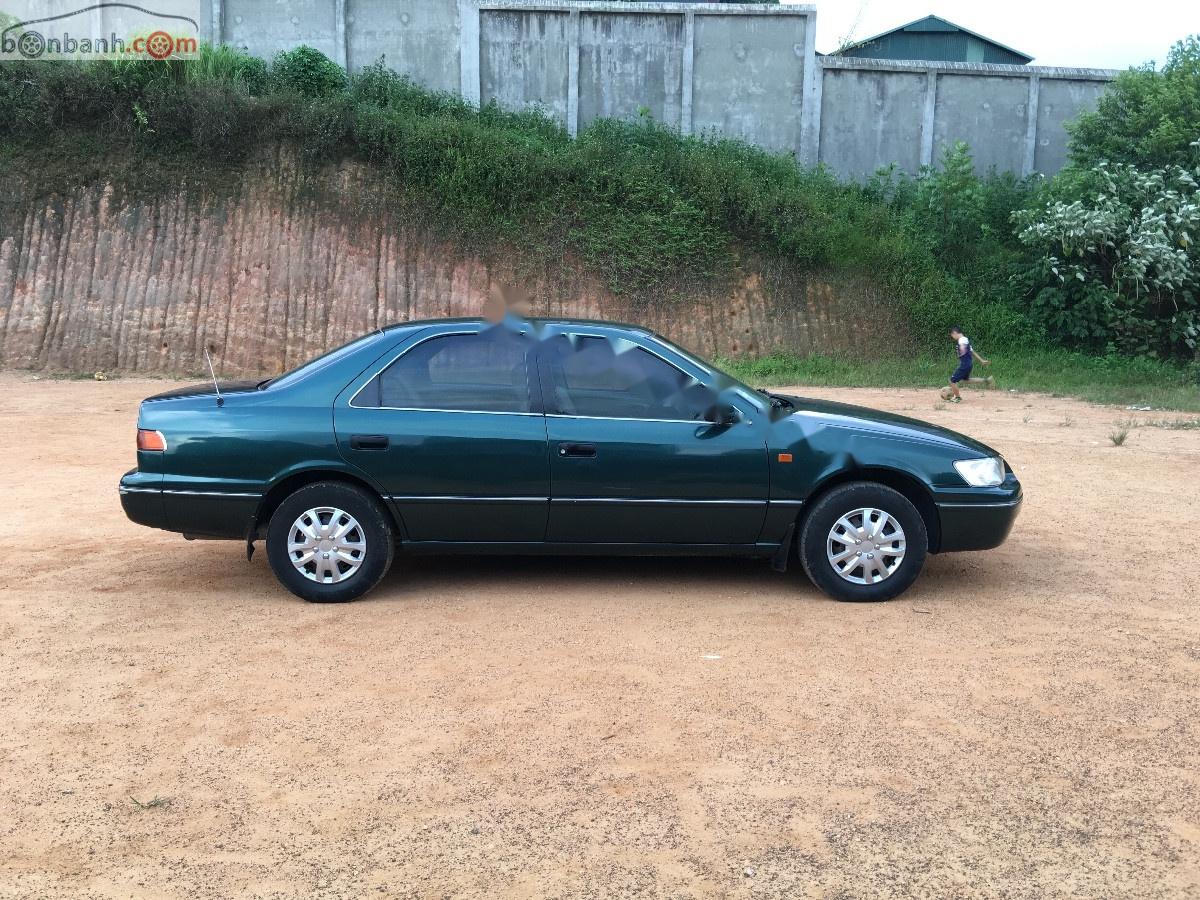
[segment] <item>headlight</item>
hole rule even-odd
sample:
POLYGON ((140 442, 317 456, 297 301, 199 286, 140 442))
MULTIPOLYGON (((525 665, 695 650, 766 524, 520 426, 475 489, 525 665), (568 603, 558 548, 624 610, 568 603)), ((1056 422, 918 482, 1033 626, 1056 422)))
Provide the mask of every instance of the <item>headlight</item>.
POLYGON ((990 458, 956 461, 954 467, 967 484, 976 487, 993 487, 1001 485, 1004 479, 1004 464, 1002 459, 998 457, 990 458))

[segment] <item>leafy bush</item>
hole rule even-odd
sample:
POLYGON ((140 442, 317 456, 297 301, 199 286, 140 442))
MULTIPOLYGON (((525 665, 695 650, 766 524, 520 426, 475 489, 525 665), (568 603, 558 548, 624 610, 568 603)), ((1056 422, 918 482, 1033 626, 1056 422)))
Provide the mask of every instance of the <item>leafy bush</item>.
POLYGON ((1083 113, 1071 127, 1071 153, 1076 164, 1085 170, 1103 161, 1123 163, 1145 169, 1188 164, 1191 144, 1200 139, 1200 36, 1191 36, 1173 46, 1160 72, 1151 64, 1123 72, 1101 97, 1095 111, 1083 113))
POLYGON ((1098 163, 1092 170, 1067 172, 1055 186, 1055 197, 1017 215, 1020 241, 1034 253, 1026 276, 1036 307, 1055 333, 1082 347, 1156 357, 1194 357, 1200 332, 1200 259, 1195 240, 1200 231, 1200 142, 1194 143, 1191 167, 1171 166, 1143 171, 1125 164, 1098 163))
POLYGON ((346 75, 342 68, 319 51, 306 45, 302 45, 292 50, 278 52, 271 63, 271 76, 282 91, 290 91, 308 99, 328 97, 345 89, 346 75))
POLYGON ((968 277, 982 270, 990 277, 995 264, 1011 261, 1012 253, 1020 251, 1011 220, 1012 213, 1029 203, 1041 187, 1038 177, 1019 179, 1011 173, 998 173, 994 169, 982 177, 976 173, 970 148, 962 141, 944 149, 941 165, 924 167, 915 179, 897 171, 894 166, 880 170, 867 182, 866 190, 869 196, 894 208, 905 216, 911 231, 922 240, 947 268, 959 275, 968 277))
MULTIPOLYGON (((1018 243, 1010 217, 1041 189, 1036 179, 1019 179, 1009 173, 990 172, 982 177, 976 173, 969 147, 960 142, 945 149, 940 166, 924 167, 915 179, 890 167, 877 172, 863 188, 867 197, 894 210, 902 222, 904 232, 936 265, 936 274, 917 268, 905 271, 907 307, 915 328, 936 342, 954 322, 962 323, 979 343, 993 348, 1026 346, 1044 341, 1045 332, 1027 313, 1019 285, 1012 280, 1028 252, 1018 243)), ((909 264, 924 255, 909 251, 904 257, 909 264)))

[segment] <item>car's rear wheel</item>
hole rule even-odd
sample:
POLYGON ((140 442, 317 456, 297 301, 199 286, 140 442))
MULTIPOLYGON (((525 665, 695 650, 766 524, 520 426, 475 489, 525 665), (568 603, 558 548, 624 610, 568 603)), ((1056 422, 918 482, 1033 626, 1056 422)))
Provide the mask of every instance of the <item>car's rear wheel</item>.
POLYGON ((379 500, 360 488, 342 482, 318 482, 300 488, 285 499, 273 513, 268 526, 266 545, 268 560, 278 580, 293 593, 311 602, 343 602, 358 598, 375 586, 390 568, 394 553, 394 533, 391 519, 379 500))
POLYGON ((818 499, 805 518, 798 544, 802 564, 812 582, 829 596, 842 601, 880 601, 894 598, 908 588, 920 574, 928 548, 927 529, 919 511, 904 495, 893 489, 874 482, 856 482, 836 487, 818 499))

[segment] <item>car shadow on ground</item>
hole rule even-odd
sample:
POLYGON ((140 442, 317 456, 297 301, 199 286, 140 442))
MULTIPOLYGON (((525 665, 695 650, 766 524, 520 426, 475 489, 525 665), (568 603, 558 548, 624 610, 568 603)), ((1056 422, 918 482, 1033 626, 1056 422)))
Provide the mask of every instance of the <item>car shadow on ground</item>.
MULTIPOLYGON (((397 556, 391 571, 375 591, 380 598, 445 590, 462 591, 499 587, 515 595, 569 589, 597 592, 644 589, 651 596, 670 590, 694 594, 753 594, 759 596, 787 596, 810 600, 828 600, 812 583, 797 560, 791 561, 786 572, 776 572, 765 559, 726 557, 688 557, 506 556, 478 555, 450 556, 397 556)), ((962 572, 962 554, 928 557, 920 576, 903 596, 911 598, 944 593, 962 572)), ((998 570, 994 579, 986 567, 969 577, 974 589, 984 588, 1003 576, 998 570)))
MULTIPOLYGON (((397 552, 390 573, 363 600, 398 600, 501 591, 516 598, 544 596, 549 592, 582 592, 599 595, 640 589, 650 596, 679 592, 695 595, 748 595, 822 601, 826 599, 808 579, 797 559, 791 559, 786 572, 773 571, 767 558, 676 556, 500 555, 413 555, 397 552)), ((181 581, 197 565, 197 554, 217 556, 205 568, 224 573, 215 587, 222 589, 238 585, 288 597, 275 580, 260 543, 250 565, 232 565, 231 555, 244 557, 242 548, 223 542, 189 544, 161 561, 167 570, 177 561, 181 581)), ((913 599, 944 595, 949 586, 965 578, 974 591, 1012 577, 999 562, 983 554, 952 554, 928 556, 920 578, 903 596, 913 599)))
POLYGON ((798 565, 785 573, 773 572, 767 560, 743 558, 656 556, 615 557, 583 556, 410 555, 398 554, 391 571, 381 586, 419 588, 459 586, 468 587, 482 583, 518 591, 527 586, 542 587, 549 579, 560 585, 630 588, 642 585, 656 589, 667 585, 687 589, 710 588, 715 585, 766 588, 770 586, 811 590, 811 586, 798 565))

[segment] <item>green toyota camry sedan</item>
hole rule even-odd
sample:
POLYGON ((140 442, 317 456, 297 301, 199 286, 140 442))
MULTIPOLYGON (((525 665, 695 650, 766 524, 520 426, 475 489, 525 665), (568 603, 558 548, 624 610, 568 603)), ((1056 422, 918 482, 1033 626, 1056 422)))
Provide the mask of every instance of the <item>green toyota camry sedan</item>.
POLYGON ((782 571, 795 553, 811 581, 839 600, 884 600, 897 596, 916 580, 928 553, 989 549, 1006 540, 1022 502, 1021 486, 997 452, 968 437, 919 421, 857 407, 754 390, 645 328, 603 322, 562 319, 510 319, 500 323, 464 319, 411 322, 377 330, 277 378, 258 382, 215 383, 161 393, 140 404, 136 467, 120 480, 121 502, 132 521, 196 538, 243 540, 249 557, 260 540, 282 585, 308 601, 347 601, 367 593, 388 571, 396 554, 429 553, 732 555, 768 559, 782 571))

